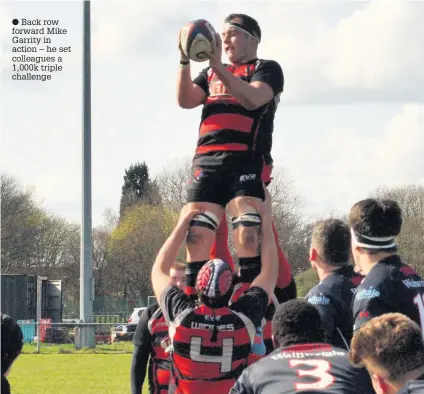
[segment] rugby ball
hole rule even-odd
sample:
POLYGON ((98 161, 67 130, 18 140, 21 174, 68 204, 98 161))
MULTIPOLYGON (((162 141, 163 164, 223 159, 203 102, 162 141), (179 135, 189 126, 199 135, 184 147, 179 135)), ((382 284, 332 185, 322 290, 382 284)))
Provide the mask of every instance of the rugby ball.
POLYGON ((210 59, 213 47, 213 43, 215 43, 215 38, 216 32, 212 25, 207 21, 203 19, 198 19, 187 24, 181 31, 180 39, 182 51, 190 59, 196 62, 203 62, 210 59))

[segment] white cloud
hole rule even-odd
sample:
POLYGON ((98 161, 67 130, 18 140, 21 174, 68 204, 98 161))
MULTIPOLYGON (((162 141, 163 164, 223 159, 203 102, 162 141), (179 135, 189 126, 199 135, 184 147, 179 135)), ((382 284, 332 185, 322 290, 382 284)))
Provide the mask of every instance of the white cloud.
POLYGON ((401 0, 373 0, 369 2, 344 3, 340 2, 303 2, 299 4, 289 3, 282 5, 272 1, 270 9, 264 6, 261 10, 252 12, 263 25, 264 39, 260 46, 260 55, 280 61, 286 74, 286 91, 282 98, 285 103, 294 102, 333 103, 390 100, 424 100, 424 59, 421 55, 424 32, 424 3, 401 0), (338 18, 333 17, 338 14, 342 15, 338 18))
POLYGON ((419 179, 424 182, 424 105, 405 105, 402 111, 392 119, 386 128, 380 146, 377 150, 376 160, 380 174, 385 178, 385 184, 397 184, 413 182, 419 179))
MULTIPOLYGON (((175 98, 175 80, 178 67, 177 32, 188 20, 207 17, 219 32, 223 18, 233 11, 247 13, 258 19, 264 33, 259 55, 277 60, 282 64, 286 78, 286 87, 277 116, 273 151, 277 166, 283 166, 303 194, 308 212, 325 213, 335 209, 347 210, 350 203, 381 184, 423 181, 424 132, 422 105, 406 105, 399 109, 407 101, 422 101, 424 86, 422 46, 424 3, 384 0, 368 2, 334 1, 190 1, 107 1, 93 0, 92 5, 92 74, 93 222, 98 224, 105 208, 118 208, 124 169, 136 161, 146 161, 154 175, 163 168, 164 162, 192 155, 195 146, 200 109, 189 111, 178 109, 175 98), (331 105, 356 102, 360 108, 331 105), (375 107, 381 107, 379 117, 371 116, 375 107), (396 116, 392 114, 394 101, 398 101, 396 116), (369 107, 361 104, 374 101, 369 107)), ((10 48, 11 16, 17 16, 59 18, 70 34, 57 39, 57 45, 72 45, 73 51, 64 61, 64 71, 47 84, 15 83, 7 73, 3 73, 2 98, 2 167, 27 185, 32 185, 47 207, 74 220, 80 220, 81 178, 81 78, 82 2, 13 2, 0 8, 0 35, 10 48)), ((193 65, 194 76, 208 62, 193 65)))
POLYGON ((318 48, 325 53, 325 59, 327 66, 323 68, 324 75, 334 88, 350 88, 371 90, 389 88, 394 84, 404 83, 406 74, 411 78, 418 78, 423 81, 424 74, 424 59, 419 54, 424 34, 424 28, 420 21, 424 15, 424 5, 403 0, 373 0, 366 8, 354 11, 350 17, 342 19, 333 29, 324 34, 318 48))
POLYGON ((347 120, 342 127, 332 128, 325 133, 302 150, 297 158, 291 163, 290 172, 299 190, 306 201, 314 201, 314 208, 307 207, 306 211, 311 214, 324 214, 334 210, 343 213, 357 200, 364 198, 380 186, 392 187, 412 183, 424 184, 424 105, 406 104, 393 118, 388 121, 382 129, 371 135, 367 135, 349 127, 347 120))
POLYGON ((1 73, 4 66, 4 63, 7 61, 5 55, 5 51, 4 47, 5 39, 8 35, 10 31, 11 21, 12 19, 9 13, 4 5, 0 5, 0 73, 1 73))
MULTIPOLYGON (((339 103, 344 102, 424 100, 424 58, 421 54, 424 34, 424 3, 401 0, 373 0, 369 2, 287 1, 252 1, 248 2, 190 1, 182 3, 178 1, 122 1, 118 2, 92 1, 92 35, 93 65, 104 68, 106 61, 116 65, 126 62, 134 62, 133 70, 141 70, 143 60, 154 56, 158 69, 164 68, 177 59, 176 37, 179 29, 189 20, 203 17, 209 19, 219 32, 224 18, 231 12, 245 12, 257 18, 263 30, 263 41, 260 46, 260 56, 276 59, 282 64, 286 78, 286 88, 282 99, 284 103, 339 103)), ((9 36, 10 18, 5 16, 6 8, 2 7, 1 19, 5 38, 9 36)), ((81 50, 82 31, 78 31, 77 36, 73 37, 73 49, 77 52, 81 50)), ((75 15, 79 30, 83 10, 80 5, 75 15)), ((59 16, 60 3, 56 3, 55 12, 59 16)), ((198 71, 204 64, 193 67, 198 71)))

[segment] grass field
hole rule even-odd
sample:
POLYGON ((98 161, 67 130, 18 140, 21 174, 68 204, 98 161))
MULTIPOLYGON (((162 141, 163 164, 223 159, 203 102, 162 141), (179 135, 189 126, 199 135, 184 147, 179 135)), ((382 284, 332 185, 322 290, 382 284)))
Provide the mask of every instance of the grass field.
MULTIPOLYGON (((130 376, 131 354, 21 354, 13 366, 8 379, 11 385, 11 393, 16 394, 92 394, 96 393, 115 394, 130 393, 130 376)), ((148 394, 147 382, 143 388, 143 394, 148 394)))

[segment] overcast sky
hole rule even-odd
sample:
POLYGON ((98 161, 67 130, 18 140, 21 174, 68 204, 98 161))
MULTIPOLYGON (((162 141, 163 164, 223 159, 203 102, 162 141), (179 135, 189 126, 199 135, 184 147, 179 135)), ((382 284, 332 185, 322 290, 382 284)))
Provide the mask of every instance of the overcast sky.
MULTIPOLYGON (((276 117, 273 151, 275 166, 283 168, 304 202, 303 214, 321 217, 331 212, 345 213, 355 201, 368 196, 377 186, 392 186, 407 183, 424 184, 424 2, 409 2, 405 0, 345 1, 177 1, 94 1, 92 5, 92 126, 93 226, 102 223, 104 209, 118 210, 124 170, 135 161, 146 161, 153 176, 159 174, 167 163, 190 159, 195 147, 201 109, 185 110, 178 108, 175 96, 175 83, 179 57, 175 44, 178 31, 188 20, 206 18, 220 31, 223 19, 232 11, 251 14, 261 24, 263 40, 258 56, 279 61, 285 74, 285 88, 276 117)), ((34 187, 37 197, 46 208, 73 221, 81 221, 82 56, 82 2, 11 1, 0 5, 1 69, 1 171, 15 177, 26 187, 34 187), (63 54, 63 72, 53 74, 51 82, 12 81, 12 22, 14 18, 58 19, 69 34, 52 37, 52 46, 72 46, 72 52, 63 54)), ((208 63, 192 66, 193 76, 208 63)))

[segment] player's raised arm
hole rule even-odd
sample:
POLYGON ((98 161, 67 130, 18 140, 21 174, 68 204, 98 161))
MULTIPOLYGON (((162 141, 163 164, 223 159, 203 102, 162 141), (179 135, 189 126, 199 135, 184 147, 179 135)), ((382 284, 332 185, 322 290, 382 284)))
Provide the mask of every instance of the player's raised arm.
POLYGON ((193 217, 203 212, 202 210, 195 210, 191 209, 186 205, 181 212, 179 220, 176 226, 171 234, 163 245, 158 254, 152 268, 152 285, 157 300, 161 300, 161 295, 171 284, 170 270, 172 266, 176 261, 179 249, 185 238, 191 221, 193 217))
POLYGON ((261 217, 261 238, 262 236, 261 245, 261 261, 262 265, 260 273, 252 283, 251 287, 261 287, 268 295, 271 298, 273 292, 276 284, 278 273, 278 256, 272 226, 272 206, 271 197, 266 187, 264 186, 265 199, 262 203, 257 200, 253 200, 249 203, 254 207, 261 217))
POLYGON ((181 30, 178 36, 178 47, 180 54, 180 67, 177 78, 177 99, 179 107, 186 109, 192 109, 202 104, 208 92, 208 85, 207 81, 206 70, 203 70, 193 82, 190 67, 190 60, 184 53, 181 46, 181 30))

